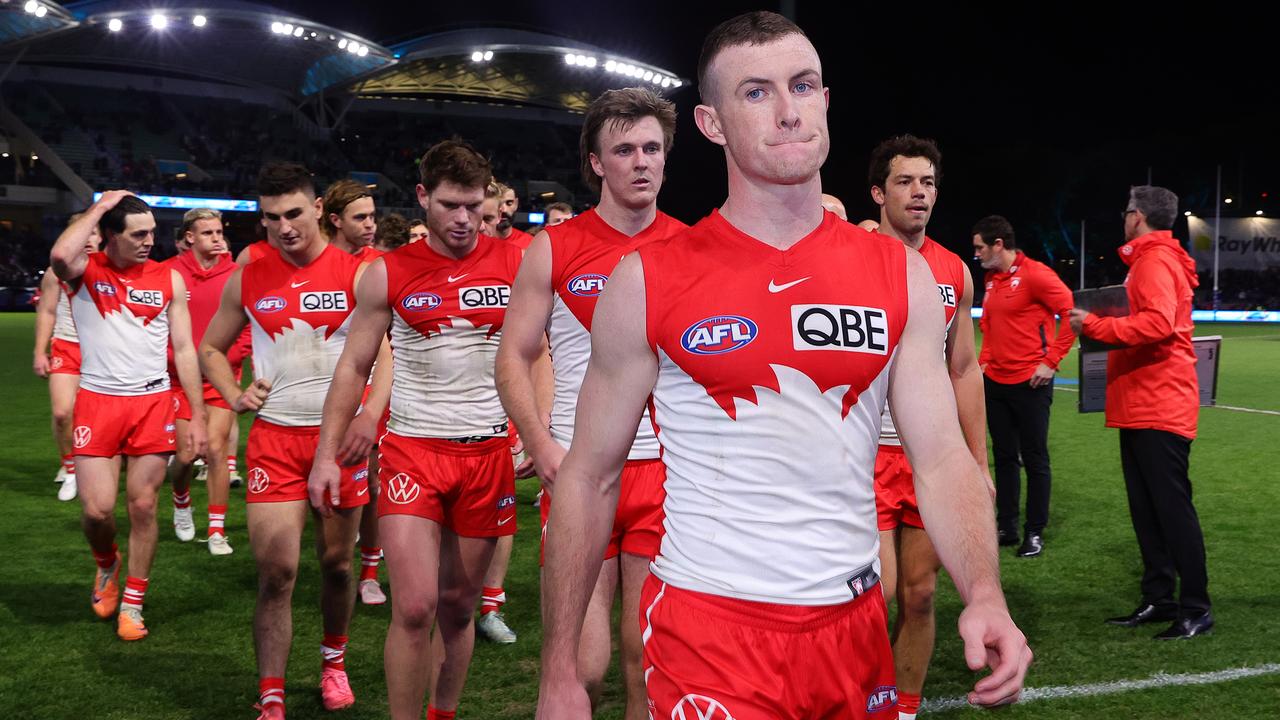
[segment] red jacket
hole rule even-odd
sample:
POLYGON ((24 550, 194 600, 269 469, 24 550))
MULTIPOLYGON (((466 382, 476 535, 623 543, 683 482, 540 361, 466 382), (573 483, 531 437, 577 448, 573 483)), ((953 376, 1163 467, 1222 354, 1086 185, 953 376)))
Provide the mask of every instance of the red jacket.
POLYGON ((1157 231, 1135 239, 1119 249, 1121 257, 1131 268, 1125 282, 1131 311, 1127 317, 1101 317, 1089 314, 1083 324, 1083 334, 1123 348, 1109 352, 1107 372, 1106 425, 1112 427, 1131 429, 1159 429, 1193 439, 1196 435, 1199 401, 1191 317, 1193 290, 1198 284, 1194 262, 1169 231, 1157 231))
POLYGON ((982 316, 980 322, 983 338, 979 364, 985 366, 985 375, 997 383, 1014 384, 1028 381, 1042 362, 1057 371, 1061 359, 1071 350, 1075 335, 1066 319, 1074 304, 1071 292, 1051 268, 1018 252, 1008 272, 987 272, 982 316), (1062 318, 1055 339, 1049 340, 1054 334, 1055 314, 1062 318))

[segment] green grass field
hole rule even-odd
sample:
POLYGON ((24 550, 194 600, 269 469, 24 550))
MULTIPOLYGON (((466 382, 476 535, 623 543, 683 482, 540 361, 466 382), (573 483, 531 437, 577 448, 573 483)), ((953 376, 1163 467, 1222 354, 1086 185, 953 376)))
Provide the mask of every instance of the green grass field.
MULTIPOLYGON (((162 502, 161 537, 145 612, 152 635, 144 642, 126 645, 115 638, 113 624, 95 621, 87 603, 94 566, 79 528, 79 505, 55 500, 57 456, 50 436, 46 386, 30 373, 32 315, 0 314, 0 384, 8 401, 0 420, 4 449, 0 466, 0 545, 6 552, 0 594, 0 690, 5 716, 16 718, 249 718, 257 690, 251 632, 255 577, 244 524, 243 490, 234 492, 227 524, 236 554, 215 559, 199 544, 178 543, 170 531, 171 510, 162 502)), ((1027 682, 1030 687, 1067 686, 1149 678, 1157 674, 1201 673, 1280 662, 1280 558, 1271 520, 1280 504, 1280 416, 1206 408, 1192 452, 1192 477, 1206 538, 1217 627, 1213 635, 1185 643, 1157 643, 1149 638, 1159 627, 1127 630, 1103 626, 1102 618, 1133 609, 1140 565, 1126 506, 1115 432, 1104 428, 1101 414, 1078 415, 1074 392, 1056 392, 1050 437, 1055 487, 1044 556, 1017 560, 1007 548, 1002 553, 1005 589, 1015 618, 1026 632, 1037 656, 1027 682)), ((479 643, 459 716, 497 720, 531 718, 535 707, 539 648, 535 482, 519 482, 520 531, 507 585, 509 622, 521 637, 514 647, 479 643)), ((1280 718, 1280 674, 1230 682, 1031 703, 999 712, 1003 718, 1280 718)), ((1280 412, 1280 327, 1202 326, 1199 333, 1224 335, 1219 403, 1280 412)), ((294 718, 320 717, 318 576, 313 556, 304 554, 294 605, 295 642, 287 680, 289 713, 294 718)), ((356 607, 347 664, 358 703, 340 716, 353 719, 386 717, 381 655, 390 609, 356 607)), ((952 698, 963 694, 976 677, 965 668, 954 625, 961 606, 951 585, 943 581, 938 614, 939 640, 925 697, 952 698)), ((623 698, 615 677, 598 718, 621 718, 623 698)), ((977 712, 960 708, 921 717, 962 718, 977 712)), ((1075 356, 1063 362, 1063 379, 1075 377, 1075 356)), ((193 504, 204 507, 203 485, 195 484, 193 504)))

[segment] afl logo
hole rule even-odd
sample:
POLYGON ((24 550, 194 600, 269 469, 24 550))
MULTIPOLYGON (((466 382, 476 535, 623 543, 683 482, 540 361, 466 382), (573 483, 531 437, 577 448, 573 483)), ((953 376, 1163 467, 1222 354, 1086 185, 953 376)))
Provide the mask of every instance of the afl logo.
POLYGON ((390 501, 399 505, 406 505, 411 503, 419 497, 420 487, 407 473, 399 473, 389 480, 386 490, 386 494, 390 501))
POLYGON ((602 292, 608 279, 607 275, 592 273, 575 276, 567 283, 567 288, 572 295, 583 297, 596 297, 602 292))
POLYGON ((681 336, 681 345, 689 352, 702 355, 711 355, 727 353, 745 347, 758 336, 758 328, 755 322, 742 316, 725 315, 707 318, 692 325, 681 336))
POLYGON ((102 281, 96 281, 93 285, 94 288, 99 294, 104 295, 112 296, 116 295, 116 288, 109 283, 102 281))
POLYGON ((868 696, 866 704, 866 713, 872 713, 896 707, 898 702, 898 693, 895 686, 883 685, 874 689, 868 696))
POLYGON ((77 426, 73 432, 74 447, 78 449, 83 448, 88 445, 91 439, 91 428, 87 426, 77 426))
POLYGON ((733 716, 722 703, 715 699, 703 695, 689 694, 680 699, 673 709, 670 718, 674 720, 734 720, 733 716))
POLYGON ((427 292, 418 292, 405 297, 402 301, 402 306, 405 310, 412 311, 417 311, 430 310, 439 306, 442 302, 441 297, 435 293, 427 292))
POLYGON ((56 357, 56 356, 51 359, 50 366, 52 370, 58 370, 63 366, 64 362, 62 357, 56 357))
POLYGON ((255 467, 250 470, 249 475, 248 490, 250 493, 259 494, 266 491, 270 482, 269 475, 265 469, 259 467, 255 467))
POLYGON ((285 309, 287 303, 285 299, 277 296, 268 296, 257 301, 254 306, 255 310, 262 313, 273 313, 285 309))

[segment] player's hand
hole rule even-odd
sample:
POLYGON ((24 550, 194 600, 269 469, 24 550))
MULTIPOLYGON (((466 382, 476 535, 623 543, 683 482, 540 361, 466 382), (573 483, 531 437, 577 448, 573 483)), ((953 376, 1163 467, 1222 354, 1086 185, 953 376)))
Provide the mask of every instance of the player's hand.
POLYGON ((984 667, 991 667, 991 673, 978 681, 968 696, 969 704, 987 707, 992 707, 1015 702, 1019 699, 1026 673, 1033 656, 1025 637, 1012 620, 1003 602, 974 600, 961 613, 958 624, 964 647, 965 658, 969 669, 976 671, 984 667))
POLYGON ((208 433, 202 410, 192 410, 192 420, 187 423, 187 446, 193 450, 193 457, 208 459, 208 433))
POLYGON ((559 468, 568 450, 554 440, 550 440, 542 447, 538 448, 536 452, 531 450, 529 454, 532 461, 536 475, 540 478, 545 489, 550 492, 555 482, 559 468))
MULTIPOLYGON (((535 471, 532 457, 526 453, 524 459, 518 462, 513 473, 516 479, 525 479, 533 476, 535 471)), ((510 451, 513 457, 517 459, 526 449, 522 438, 518 434, 515 439, 515 444, 511 446, 510 451)))
POLYGON ((590 720, 591 716, 590 701, 582 684, 574 679, 559 682, 552 680, 544 680, 540 685, 536 716, 536 720, 590 720))
POLYGON ((340 470, 336 463, 317 457, 314 462, 307 483, 308 496, 312 506, 322 517, 331 517, 334 508, 338 503, 340 495, 340 470))
POLYGON ((51 366, 51 360, 50 356, 44 353, 39 353, 34 356, 33 365, 33 371, 38 377, 45 378, 49 377, 51 366))
POLYGON ((337 462, 341 465, 346 466, 357 465, 367 460, 376 442, 378 419, 368 412, 361 412, 350 423, 337 451, 337 462))
POLYGON ((259 410, 264 403, 270 391, 270 382, 263 378, 255 378, 253 382, 230 403, 233 410, 238 414, 246 412, 259 410))
POLYGON ((1082 329, 1084 321, 1090 313, 1087 311, 1079 308, 1075 308, 1070 311, 1068 318, 1069 323, 1074 333, 1078 336, 1082 334, 1082 329))
POLYGON ((988 468, 980 466, 980 471, 985 483, 991 502, 994 504, 997 496, 997 491, 993 481, 993 479, 988 468))
POLYGON ((1052 382, 1056 371, 1045 363, 1040 363, 1029 380, 1030 387, 1035 388, 1039 388, 1047 385, 1052 382))
POLYGON ((102 213, 105 213, 115 207, 124 198, 135 194, 127 190, 109 190, 104 192, 98 200, 90 208, 91 211, 96 210, 102 213))

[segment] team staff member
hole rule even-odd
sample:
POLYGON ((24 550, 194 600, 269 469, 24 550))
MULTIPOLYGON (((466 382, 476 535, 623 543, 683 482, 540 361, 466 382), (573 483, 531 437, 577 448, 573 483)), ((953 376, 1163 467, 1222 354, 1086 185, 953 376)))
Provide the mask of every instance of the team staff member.
POLYGON ((1125 317, 1100 317, 1077 308, 1069 315, 1072 328, 1078 333, 1121 348, 1109 352, 1107 372, 1106 424, 1120 429, 1120 450, 1131 515, 1144 565, 1141 605, 1129 615, 1106 620, 1111 624, 1133 627, 1147 622, 1174 621, 1156 639, 1191 638, 1213 628, 1203 536, 1194 505, 1188 471, 1190 447, 1197 430, 1199 395, 1192 338, 1192 293, 1198 283, 1194 262, 1170 232, 1177 213, 1177 195, 1164 188, 1153 186, 1132 187, 1124 221, 1126 243, 1119 248, 1121 259, 1131 268, 1125 284, 1131 313, 1125 317), (1180 579, 1176 602, 1173 594, 1180 579))
POLYGON ((1051 478, 1047 441, 1054 376, 1063 357, 1070 351, 1075 335, 1066 319, 1074 303, 1070 291, 1050 267, 1029 258, 1017 248, 1014 231, 1008 219, 994 214, 982 219, 972 228, 975 257, 986 271, 982 321, 983 344, 978 363, 983 369, 988 424, 995 457, 997 500, 997 527, 1001 545, 1018 544, 1020 478, 1019 457, 1027 472, 1026 533, 1017 552, 1020 557, 1038 556, 1043 550, 1043 534, 1048 518, 1051 478), (1054 337, 1054 315, 1063 318, 1054 337))

